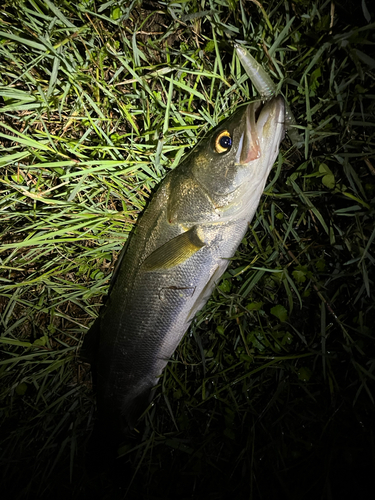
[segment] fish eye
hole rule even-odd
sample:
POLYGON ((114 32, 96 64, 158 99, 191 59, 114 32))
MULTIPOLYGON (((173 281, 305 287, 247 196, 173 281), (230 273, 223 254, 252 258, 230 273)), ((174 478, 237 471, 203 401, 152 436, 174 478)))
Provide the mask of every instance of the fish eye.
POLYGON ((215 143, 215 149, 217 153, 221 154, 229 151, 232 145, 232 140, 231 136, 229 132, 225 130, 225 131, 220 132, 216 138, 215 143))

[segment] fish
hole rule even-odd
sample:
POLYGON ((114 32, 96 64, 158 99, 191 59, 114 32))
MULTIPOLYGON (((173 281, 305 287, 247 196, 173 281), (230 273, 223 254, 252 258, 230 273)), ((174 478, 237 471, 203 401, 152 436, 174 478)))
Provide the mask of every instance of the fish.
POLYGON ((284 133, 285 102, 283 96, 276 96, 266 102, 256 101, 241 107, 230 117, 219 123, 185 158, 177 167, 169 172, 159 186, 130 237, 112 281, 107 299, 93 325, 85 337, 83 351, 91 361, 95 374, 98 418, 106 428, 123 435, 134 428, 139 418, 149 405, 161 374, 197 313, 206 303, 242 240, 256 211, 268 177, 277 156, 284 133))
MULTIPOLYGON (((234 46, 237 56, 255 88, 259 93, 261 98, 265 100, 272 98, 278 94, 277 87, 270 76, 256 59, 241 45, 235 42, 234 46)), ((285 100, 285 124, 286 130, 293 145, 298 149, 304 144, 304 142, 296 127, 297 123, 293 113, 288 102, 285 100)))

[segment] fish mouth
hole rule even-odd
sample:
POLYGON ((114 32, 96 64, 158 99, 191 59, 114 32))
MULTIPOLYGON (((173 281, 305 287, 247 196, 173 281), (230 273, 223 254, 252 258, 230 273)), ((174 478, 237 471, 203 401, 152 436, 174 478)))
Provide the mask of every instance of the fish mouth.
POLYGON ((276 125, 281 124, 284 131, 285 127, 284 124, 285 104, 283 96, 277 96, 265 102, 263 101, 256 101, 249 104, 245 112, 245 131, 241 141, 242 145, 239 160, 239 164, 246 164, 261 157, 261 141, 260 139, 265 132, 265 128, 270 120, 276 122, 276 125))

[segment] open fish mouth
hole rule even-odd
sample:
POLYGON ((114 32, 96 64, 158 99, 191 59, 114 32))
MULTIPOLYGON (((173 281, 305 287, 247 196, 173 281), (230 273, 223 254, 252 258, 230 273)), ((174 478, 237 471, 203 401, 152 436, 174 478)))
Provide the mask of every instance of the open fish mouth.
MULTIPOLYGON (((275 135, 278 136, 277 132, 282 128, 282 134, 284 134, 285 124, 285 102, 282 96, 277 96, 264 103, 263 101, 257 101, 248 105, 245 116, 245 131, 242 140, 242 145, 239 160, 239 164, 246 164, 261 157, 262 153, 261 144, 261 137, 269 134, 272 127, 270 122, 274 122, 275 128, 275 135)), ((278 142, 280 141, 280 137, 278 137, 278 142)), ((271 143, 273 138, 270 137, 271 143)))
POLYGON ((264 132, 264 128, 266 124, 271 116, 274 118, 275 122, 285 128, 285 99, 280 95, 265 102, 263 101, 256 101, 260 104, 254 111, 258 133, 260 135, 264 132))

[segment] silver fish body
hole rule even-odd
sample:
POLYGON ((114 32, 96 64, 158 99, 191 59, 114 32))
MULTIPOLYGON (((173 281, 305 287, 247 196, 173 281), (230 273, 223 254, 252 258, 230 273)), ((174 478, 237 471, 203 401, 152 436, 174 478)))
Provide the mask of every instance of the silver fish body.
POLYGON ((108 420, 108 425, 132 428, 149 403, 153 388, 198 310, 205 304, 241 241, 256 210, 268 176, 278 153, 280 143, 284 135, 284 99, 277 96, 264 105, 259 100, 240 109, 211 132, 186 158, 179 166, 165 177, 138 223, 125 252, 106 303, 88 335, 97 337, 97 349, 95 359, 97 394, 99 417, 108 420))

